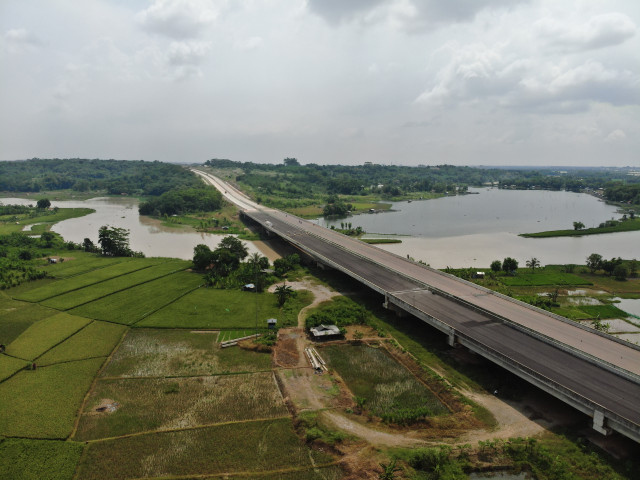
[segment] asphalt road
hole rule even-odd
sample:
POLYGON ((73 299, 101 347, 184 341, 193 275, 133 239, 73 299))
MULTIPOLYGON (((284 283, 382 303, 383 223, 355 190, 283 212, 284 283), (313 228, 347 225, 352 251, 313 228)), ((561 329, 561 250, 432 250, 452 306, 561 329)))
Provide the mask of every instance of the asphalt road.
POLYGON ((514 328, 509 325, 440 295, 435 295, 423 289, 425 284, 447 292, 503 317, 586 352, 635 374, 640 374, 640 351, 561 321, 535 310, 493 295, 434 270, 426 268, 395 255, 277 210, 261 207, 230 186, 213 177, 208 181, 226 194, 227 199, 240 205, 252 218, 263 223, 269 221, 274 230, 295 240, 306 248, 331 260, 428 315, 441 321, 467 336, 558 385, 640 426, 640 382, 634 382, 514 328))

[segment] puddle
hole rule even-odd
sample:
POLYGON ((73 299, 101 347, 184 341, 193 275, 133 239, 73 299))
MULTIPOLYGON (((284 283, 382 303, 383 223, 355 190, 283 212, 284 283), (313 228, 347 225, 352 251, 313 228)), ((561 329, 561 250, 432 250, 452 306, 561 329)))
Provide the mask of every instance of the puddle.
POLYGON ((612 300, 615 302, 615 306, 627 313, 636 317, 640 320, 640 299, 625 299, 617 297, 612 300))
POLYGON ((591 297, 575 296, 573 297, 567 297, 562 299, 561 303, 567 305, 575 306, 588 305, 602 305, 602 303, 597 299, 591 297))
POLYGON ((578 289, 574 290, 569 290, 567 291, 567 295, 572 296, 577 296, 598 295, 606 295, 609 293, 607 292, 602 290, 584 289, 578 289))

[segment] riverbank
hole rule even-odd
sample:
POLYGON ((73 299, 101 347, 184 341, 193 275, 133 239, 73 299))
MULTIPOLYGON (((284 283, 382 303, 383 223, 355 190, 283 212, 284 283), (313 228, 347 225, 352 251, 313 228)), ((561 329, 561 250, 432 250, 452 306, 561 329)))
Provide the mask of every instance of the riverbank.
POLYGON ((608 233, 627 232, 640 230, 640 218, 636 218, 632 219, 620 220, 614 225, 576 230, 574 229, 558 230, 546 231, 534 233, 528 233, 520 234, 519 236, 527 238, 545 238, 569 236, 579 236, 603 234, 608 233))

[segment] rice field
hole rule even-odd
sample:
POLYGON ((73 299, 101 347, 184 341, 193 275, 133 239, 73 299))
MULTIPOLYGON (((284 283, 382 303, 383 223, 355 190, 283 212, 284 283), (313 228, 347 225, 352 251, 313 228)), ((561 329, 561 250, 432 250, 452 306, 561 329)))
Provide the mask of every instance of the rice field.
POLYGON ((120 257, 102 257, 95 254, 75 251, 73 253, 74 258, 60 263, 49 265, 45 268, 49 275, 56 278, 67 278, 82 274, 111 265, 125 261, 127 259, 120 257))
POLYGON ((27 361, 1 354, 0 357, 0 382, 8 378, 29 364, 27 361))
POLYGON ((69 315, 65 313, 59 313, 41 320, 35 323, 25 330, 20 336, 7 346, 6 351, 7 354, 27 360, 33 360, 77 332, 91 322, 90 319, 69 315))
POLYGON ((0 384, 0 435, 44 439, 66 439, 71 433, 75 419, 84 397, 104 359, 100 358, 60 364, 39 368, 34 371, 22 371, 0 384))
POLYGON ((38 365, 43 366, 63 362, 73 361, 98 357, 107 357, 112 351, 126 330, 125 326, 97 321, 94 321, 63 342, 36 359, 38 365))
POLYGON ((0 442, 0 478, 9 480, 71 480, 77 463, 83 451, 83 445, 71 442, 43 440, 13 439, 6 439, 0 442))
POLYGON ((79 441, 120 436, 132 433, 180 429, 226 422, 283 417, 288 413, 271 371, 251 374, 172 378, 100 380, 93 390, 82 416, 74 439, 79 441), (104 404, 105 399, 118 404, 114 412, 97 412, 96 408, 104 404))
POLYGON ((226 472, 268 474, 294 468, 312 468, 311 457, 321 466, 333 461, 329 455, 309 450, 295 434, 291 419, 282 419, 226 424, 212 427, 150 434, 90 443, 80 462, 76 480, 102 480, 106 478, 116 480, 130 478, 183 476, 196 475, 200 476, 221 474, 226 472))
POLYGON ((393 423, 410 423, 421 418, 448 413, 447 409, 429 389, 415 378, 408 370, 391 358, 384 349, 363 345, 335 345, 324 347, 320 352, 330 366, 338 372, 354 395, 366 399, 365 408, 386 421, 393 423))
POLYGON ((130 325, 166 306, 189 292, 198 288, 203 282, 201 275, 188 272, 178 272, 110 295, 73 309, 69 310, 70 313, 96 319, 130 325))
POLYGON ((161 264, 148 267, 120 276, 62 294, 42 301, 41 304, 48 307, 60 310, 67 310, 109 295, 164 276, 185 269, 189 266, 189 262, 178 260, 173 260, 161 264))
POLYGON ((58 313, 57 311, 43 307, 37 304, 13 300, 0 291, 0 343, 8 345, 33 324, 40 320, 58 313))
POLYGON ((44 286, 25 291, 16 296, 16 299, 33 302, 40 302, 46 299, 116 277, 163 262, 163 259, 153 258, 137 258, 126 262, 120 262, 79 275, 43 285, 44 286))
POLYGON ((242 330, 225 330, 221 331, 219 335, 218 342, 222 343, 223 342, 236 339, 241 338, 252 335, 256 333, 256 329, 250 330, 252 329, 246 329, 242 330))
POLYGON ((264 371, 271 368, 271 359, 269 354, 248 351, 235 347, 222 349, 217 341, 218 333, 193 333, 187 330, 149 329, 136 329, 130 331, 101 374, 106 377, 129 377, 191 375, 208 375, 224 373, 264 371))

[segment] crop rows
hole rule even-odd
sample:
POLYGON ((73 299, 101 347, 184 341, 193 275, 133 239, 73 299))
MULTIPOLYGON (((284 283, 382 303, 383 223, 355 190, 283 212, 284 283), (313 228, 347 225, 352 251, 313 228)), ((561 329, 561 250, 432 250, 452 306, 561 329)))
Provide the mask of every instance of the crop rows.
POLYGON ((0 343, 8 345, 33 324, 40 320, 58 313, 54 310, 42 307, 40 305, 26 302, 22 302, 5 297, 0 295, 0 343))
POLYGON ((46 269, 49 275, 56 278, 67 278, 82 274, 109 266, 114 264, 123 262, 126 259, 119 257, 97 257, 92 254, 86 257, 80 251, 72 253, 78 258, 47 266, 46 269))
POLYGON ((175 272, 187 268, 188 262, 180 260, 175 260, 164 263, 139 270, 82 288, 65 293, 48 299, 42 302, 43 305, 60 310, 67 310, 82 304, 96 300, 116 292, 124 290, 143 283, 175 272))
POLYGON ((83 450, 83 445, 71 442, 21 439, 6 439, 0 443, 0 478, 4 479, 21 480, 41 479, 54 480, 68 480, 72 478, 77 463, 83 450))
POLYGON ((4 355, 0 355, 0 382, 6 379, 23 368, 27 365, 27 361, 4 355))

